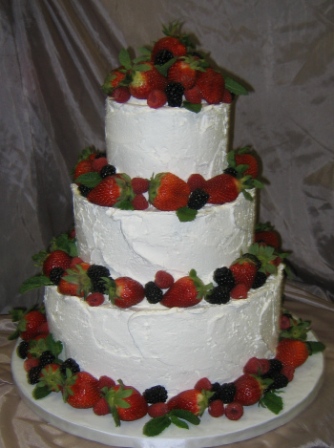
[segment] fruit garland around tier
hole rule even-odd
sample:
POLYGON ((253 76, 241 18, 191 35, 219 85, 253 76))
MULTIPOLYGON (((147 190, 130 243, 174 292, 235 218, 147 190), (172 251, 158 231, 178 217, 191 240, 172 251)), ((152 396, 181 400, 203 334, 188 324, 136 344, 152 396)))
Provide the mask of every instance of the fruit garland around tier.
POLYGON ((201 175, 197 173, 190 175, 187 181, 169 172, 159 173, 148 179, 138 177, 130 178, 126 173, 117 173, 116 167, 108 163, 105 153, 97 150, 93 145, 83 150, 73 172, 73 180, 78 186, 79 191, 82 196, 86 197, 88 201, 99 206, 119 208, 123 210, 147 210, 150 204, 155 208, 161 211, 175 211, 180 221, 191 221, 195 219, 198 210, 208 204, 219 205, 235 201, 241 192, 247 200, 252 200, 252 196, 248 190, 264 187, 259 178, 260 172, 260 163, 258 155, 251 147, 245 147, 229 152, 227 157, 228 165, 224 172, 207 180, 201 175))
POLYGON ((189 274, 176 280, 169 272, 161 270, 156 272, 155 278, 143 285, 134 279, 126 276, 111 278, 108 267, 87 263, 78 256, 75 235, 75 231, 53 238, 49 246, 48 250, 37 253, 32 258, 36 266, 41 267, 41 272, 24 281, 20 289, 21 293, 43 286, 56 285, 59 293, 83 298, 89 306, 98 306, 106 303, 106 296, 116 307, 127 308, 138 304, 145 298, 151 304, 159 303, 166 307, 189 307, 198 305, 203 299, 210 304, 217 305, 227 304, 231 300, 246 299, 250 290, 262 287, 270 275, 276 275, 278 267, 287 257, 289 253, 281 252, 279 235, 268 223, 259 227, 255 234, 255 243, 251 245, 248 252, 238 258, 228 267, 217 267, 213 274, 213 282, 206 284, 198 277, 195 270, 191 270, 189 274))
POLYGON ((141 393, 134 386, 123 384, 122 380, 115 381, 110 371, 98 379, 88 372, 81 370, 77 362, 71 358, 64 360, 60 359, 63 346, 61 341, 55 341, 49 331, 44 309, 35 307, 29 310, 18 309, 12 310, 12 320, 17 323, 17 328, 9 339, 21 338, 16 350, 18 356, 23 360, 23 367, 27 374, 27 382, 34 386, 32 393, 34 399, 39 400, 54 392, 62 396, 64 402, 77 409, 92 409, 97 416, 112 415, 116 426, 120 426, 122 421, 135 421, 147 415, 152 418, 144 424, 143 435, 150 437, 157 436, 172 424, 182 429, 189 429, 189 423, 197 425, 201 422, 201 417, 206 411, 212 418, 220 418, 224 416, 230 420, 239 420, 244 412, 244 407, 259 404, 277 415, 283 408, 282 390, 293 380, 295 369, 302 365, 310 355, 323 351, 325 347, 321 342, 307 340, 311 322, 297 319, 287 312, 283 312, 280 319, 280 338, 274 359, 261 359, 253 357, 246 364, 240 377, 229 383, 220 384, 205 377, 198 380, 192 389, 185 390, 170 398, 167 391, 163 385, 153 385, 141 393))
POLYGON ((102 86, 104 93, 112 97, 115 102, 126 103, 132 97, 142 100, 146 100, 149 107, 156 109, 166 106, 173 107, 182 107, 196 113, 200 112, 203 102, 209 104, 232 103, 235 95, 248 95, 248 90, 235 80, 228 76, 222 74, 218 68, 212 65, 203 52, 197 49, 190 36, 181 32, 181 23, 176 21, 163 28, 165 36, 156 41, 152 48, 144 47, 139 49, 140 55, 132 59, 129 50, 121 49, 119 56, 119 66, 109 72, 102 86))

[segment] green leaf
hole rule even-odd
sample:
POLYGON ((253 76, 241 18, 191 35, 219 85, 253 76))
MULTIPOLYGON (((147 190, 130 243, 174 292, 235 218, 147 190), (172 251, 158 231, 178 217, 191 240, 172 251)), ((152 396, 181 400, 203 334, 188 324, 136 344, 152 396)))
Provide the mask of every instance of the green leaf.
POLYGON ((183 101, 183 107, 188 110, 195 113, 199 113, 201 111, 202 105, 200 104, 195 104, 187 101, 183 101))
POLYGON ((176 211, 176 214, 180 222, 186 222, 193 221, 195 218, 197 214, 197 210, 189 208, 190 207, 182 207, 176 211))
POLYGON ((183 420, 174 415, 170 414, 170 418, 172 423, 179 428, 184 429, 189 429, 189 425, 183 420))
POLYGON ((278 394, 274 391, 269 391, 264 394, 264 395, 260 401, 260 405, 267 408, 272 412, 277 415, 278 413, 282 411, 283 407, 283 401, 281 397, 277 395, 278 394))
POLYGON ((322 342, 314 341, 307 341, 307 345, 311 356, 312 355, 323 351, 326 347, 322 342))
POLYGON ((22 294, 28 291, 38 288, 42 286, 46 286, 53 285, 53 284, 47 276, 41 275, 36 275, 24 281, 18 291, 22 294))
POLYGON ((119 60, 120 64, 126 68, 126 69, 130 69, 132 66, 132 64, 129 52, 126 49, 122 48, 119 54, 119 60))
POLYGON ((118 208, 122 210, 134 210, 134 208, 130 201, 128 200, 124 200, 119 202, 118 202, 115 204, 114 205, 115 208, 118 208))
POLYGON ((143 434, 149 437, 153 437, 158 435, 162 433, 165 429, 169 427, 171 423, 171 420, 168 415, 164 415, 166 416, 157 417, 152 419, 145 424, 143 428, 143 434))
POLYGON ((63 233, 56 237, 51 240, 50 247, 50 252, 54 251, 55 250, 62 250, 69 254, 72 258, 73 257, 77 256, 77 248, 76 243, 74 238, 70 238, 68 234, 67 233, 63 233))
POLYGON ((168 71, 171 66, 175 63, 177 59, 176 58, 172 58, 164 64, 162 65, 155 65, 155 67, 158 71, 161 74, 166 77, 167 77, 168 71))
POLYGON ((75 181, 75 183, 79 184, 83 184, 85 186, 89 188, 93 188, 98 185, 101 181, 102 180, 100 175, 96 172, 91 172, 89 173, 83 174, 77 177, 75 181))
POLYGON ((183 419, 186 420, 194 425, 199 425, 200 423, 200 418, 189 411, 179 409, 175 409, 171 411, 170 411, 169 415, 173 415, 183 419))
POLYGON ((225 77, 225 88, 235 95, 246 95, 248 94, 248 90, 246 88, 236 81, 229 77, 225 77))
POLYGON ((38 384, 33 390, 32 394, 34 399, 38 400, 44 398, 50 394, 51 392, 51 390, 46 386, 39 387, 38 384))

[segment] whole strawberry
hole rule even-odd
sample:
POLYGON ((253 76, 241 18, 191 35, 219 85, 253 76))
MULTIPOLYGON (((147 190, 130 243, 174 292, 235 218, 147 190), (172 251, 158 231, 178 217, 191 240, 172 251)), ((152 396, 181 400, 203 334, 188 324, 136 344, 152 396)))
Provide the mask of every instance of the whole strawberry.
POLYGON ((195 84, 198 74, 200 70, 204 71, 204 68, 202 68, 203 62, 197 58, 193 56, 184 56, 178 60, 169 68, 167 77, 168 81, 175 82, 182 84, 185 89, 191 89, 195 84))
POLYGON ((138 282, 129 277, 119 277, 114 280, 109 278, 107 285, 107 291, 109 295, 109 299, 112 303, 118 307, 123 308, 127 308, 135 305, 141 302, 145 295, 145 291, 143 286, 138 282))
POLYGON ((209 195, 208 203, 215 204, 221 204, 234 201, 242 190, 242 184, 238 179, 233 176, 229 174, 224 173, 207 180, 203 188, 209 195))
POLYGON ((237 177, 243 177, 249 175, 254 179, 258 178, 260 171, 260 163, 258 158, 255 152, 252 148, 247 146, 233 150, 228 153, 227 159, 229 167, 235 169, 237 173, 237 177))
POLYGON ((151 179, 149 191, 149 201, 153 206, 162 211, 174 211, 186 206, 187 204, 190 193, 190 189, 187 183, 174 174, 166 172, 168 173, 159 173, 151 179))
POLYGON ((20 310, 17 311, 13 312, 13 320, 18 322, 17 328, 15 334, 25 341, 29 341, 37 337, 40 333, 40 327, 46 323, 46 318, 45 314, 38 310, 33 310, 26 312, 20 310))
POLYGON ((279 234, 270 223, 265 223, 263 224, 259 224, 256 226, 255 233, 255 242, 260 244, 264 244, 272 247, 276 249, 277 250, 279 250, 281 246, 281 239, 279 234))
POLYGON ((229 268, 233 275, 236 285, 240 284, 244 284, 248 289, 250 289, 254 281, 255 276, 258 269, 258 263, 251 257, 247 255, 242 256, 233 262, 233 263, 229 268))
POLYGON ((209 68, 203 72, 199 72, 196 83, 199 89, 204 100, 209 104, 218 104, 222 102, 225 85, 224 77, 213 69, 209 68))
POLYGON ((117 207, 122 207, 122 203, 123 204, 130 201, 134 198, 134 194, 131 185, 131 181, 129 177, 124 174, 115 174, 115 175, 106 177, 96 186, 90 191, 87 197, 88 201, 101 206, 110 207, 112 206, 117 207))
POLYGON ((132 96, 139 99, 147 99, 150 92, 154 90, 159 90, 163 91, 167 84, 166 78, 155 68, 152 62, 145 62, 145 65, 147 65, 147 71, 142 71, 136 70, 132 75, 132 79, 129 85, 129 89, 132 96))
POLYGON ((54 250, 47 256, 43 264, 43 273, 48 277, 50 276, 50 272, 55 268, 60 268, 64 270, 65 270, 70 267, 71 261, 72 259, 69 254, 62 250, 54 250))
POLYGON ((98 387, 98 380, 93 376, 87 372, 83 371, 77 373, 73 375, 68 375, 64 382, 63 391, 63 400, 73 407, 82 409, 87 408, 92 408, 97 402, 100 398, 100 393, 98 387))
POLYGON ((236 393, 234 399, 234 401, 239 403, 244 406, 249 406, 259 402, 263 391, 261 385, 259 381, 255 376, 249 374, 245 374, 240 377, 234 382, 236 389, 236 393))
POLYGON ((69 295, 73 296, 84 297, 88 294, 91 289, 92 285, 91 281, 88 275, 87 276, 87 271, 90 265, 84 262, 76 265, 72 268, 66 270, 66 273, 62 277, 57 287, 59 293, 65 295, 69 295))
POLYGON ((107 76, 102 87, 103 91, 108 95, 109 95, 113 94, 114 90, 120 86, 122 85, 122 81, 125 79, 126 73, 123 67, 118 67, 120 68, 114 69, 107 75, 107 76))
POLYGON ((307 359, 310 354, 306 342, 296 339, 282 339, 278 344, 276 350, 276 359, 282 362, 284 366, 290 366, 296 368, 303 364, 307 359))
POLYGON ((175 396, 170 399, 167 404, 169 411, 175 409, 179 409, 188 411, 192 413, 197 416, 201 416, 205 410, 208 406, 210 397, 214 394, 212 392, 204 390, 200 391, 196 389, 191 389, 182 392, 175 396))
POLYGON ((195 305, 199 303, 208 292, 212 285, 206 285, 198 278, 195 270, 191 270, 188 276, 183 277, 175 281, 172 285, 166 292, 160 302, 163 305, 169 308, 174 307, 190 307, 195 305))

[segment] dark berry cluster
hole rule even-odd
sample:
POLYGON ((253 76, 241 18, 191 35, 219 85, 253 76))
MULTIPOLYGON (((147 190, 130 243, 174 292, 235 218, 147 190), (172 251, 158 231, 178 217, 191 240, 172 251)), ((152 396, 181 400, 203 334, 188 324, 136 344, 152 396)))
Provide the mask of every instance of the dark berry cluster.
POLYGON ((209 198, 209 194, 201 188, 196 188, 198 189, 193 190, 190 195, 189 198, 187 206, 192 209, 198 210, 204 206, 207 202, 209 198))
POLYGON ((68 368, 73 374, 80 372, 80 367, 76 361, 72 358, 68 358, 61 364, 60 369, 62 375, 67 376, 66 372, 68 368))
POLYGON ((162 289, 157 286, 154 281, 149 281, 151 282, 146 283, 144 288, 145 290, 145 295, 149 303, 154 304, 155 304, 161 301, 163 297, 163 293, 162 289))
POLYGON ((167 98, 168 105, 171 107, 181 107, 183 98, 184 88, 182 84, 181 83, 173 82, 169 82, 167 86, 165 90, 165 91, 167 98))
POLYGON ((107 278, 111 275, 109 269, 101 265, 97 265, 93 264, 88 268, 87 273, 87 274, 90 279, 92 283, 92 292, 98 292, 102 293, 102 294, 106 292, 106 285, 105 278, 107 278))
POLYGON ((221 267, 223 268, 217 268, 214 272, 213 280, 220 286, 224 286, 229 287, 230 291, 234 288, 235 284, 235 280, 232 272, 229 268, 225 267, 221 267))
POLYGON ((143 394, 143 396, 147 403, 154 404, 152 403, 165 402, 167 401, 168 395, 167 391, 164 386, 158 385, 145 390, 143 394))
POLYGON ((222 286, 218 285, 218 286, 213 287, 206 297, 205 298, 206 301, 211 304, 225 304, 229 302, 230 300, 230 289, 228 286, 224 285, 222 286))
POLYGON ((210 399, 210 401, 213 401, 217 399, 221 400, 224 403, 229 403, 233 402, 235 395, 236 391, 236 387, 234 383, 223 383, 225 384, 214 383, 212 386, 211 391, 215 393, 214 394, 210 399))

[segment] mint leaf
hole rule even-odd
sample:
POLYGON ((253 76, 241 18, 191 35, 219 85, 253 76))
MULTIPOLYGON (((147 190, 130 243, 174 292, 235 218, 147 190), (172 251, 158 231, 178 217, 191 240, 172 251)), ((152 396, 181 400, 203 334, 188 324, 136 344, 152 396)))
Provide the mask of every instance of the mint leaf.
POLYGON ((176 211, 177 216, 180 222, 186 222, 193 221, 195 218, 197 214, 197 210, 191 209, 188 207, 182 207, 176 211))
POLYGON ((184 429, 189 429, 189 425, 184 421, 180 419, 174 415, 170 414, 170 418, 172 423, 179 428, 184 429))
POLYGON ((98 185, 101 181, 102 180, 100 175, 96 172, 92 172, 84 174, 83 174, 77 177, 75 181, 76 184, 82 184, 87 187, 89 188, 93 188, 98 185))
POLYGON ((183 107, 188 110, 195 113, 199 113, 201 110, 202 106, 203 105, 199 104, 192 103, 188 101, 183 101, 183 107))
POLYGON ((321 342, 311 341, 307 341, 306 343, 308 347, 311 356, 312 355, 321 352, 326 348, 324 344, 321 342))
POLYGON ((53 285, 53 284, 47 276, 41 275, 36 275, 24 281, 18 291, 22 294, 26 292, 40 287, 43 286, 53 285))
POLYGON ((281 397, 277 395, 278 394, 274 391, 268 391, 270 392, 266 392, 260 401, 260 405, 267 408, 272 412, 277 415, 278 413, 282 411, 283 407, 283 401, 281 397))
POLYGON ((44 398, 50 394, 51 392, 51 390, 46 386, 40 387, 37 385, 33 390, 32 394, 34 399, 38 400, 44 398))
POLYGON ((248 90, 239 83, 231 78, 229 77, 225 77, 225 88, 235 95, 246 95, 248 94, 248 90))
POLYGON ((157 417, 152 419, 145 424, 143 428, 143 434, 149 437, 153 437, 158 435, 162 433, 165 429, 169 427, 171 423, 171 419, 166 414, 165 416, 157 417))
POLYGON ((169 415, 173 415, 183 419, 186 420, 194 425, 199 425, 200 423, 200 418, 189 411, 179 409, 175 409, 171 411, 170 411, 169 415))

